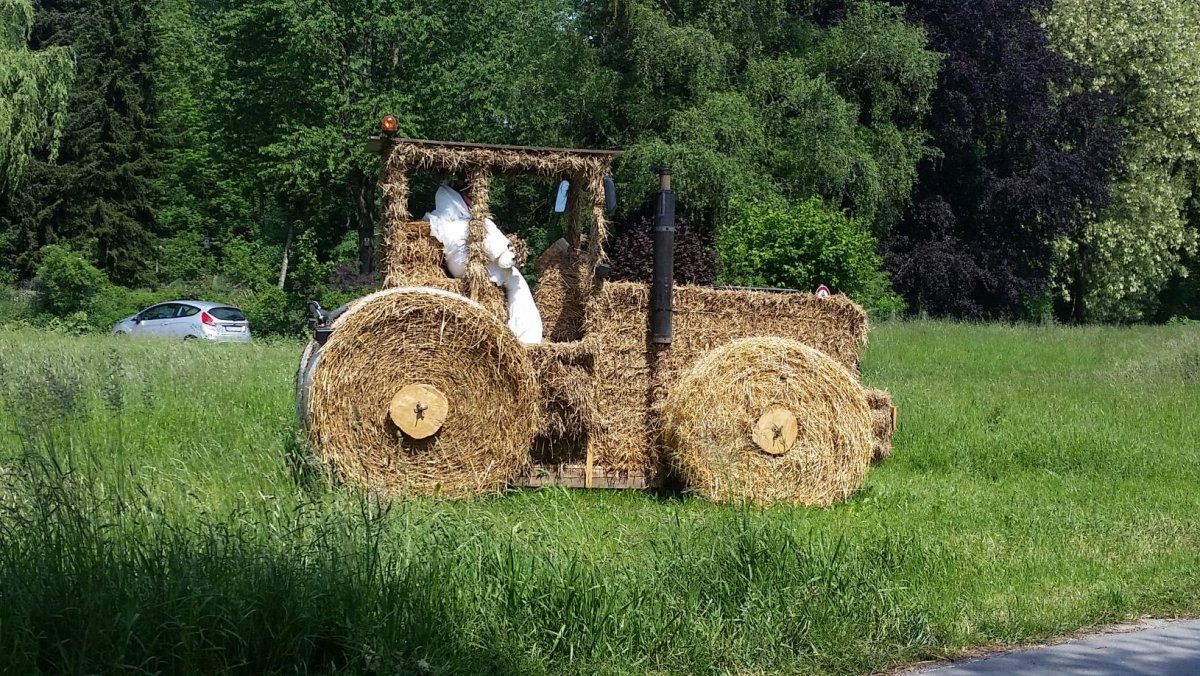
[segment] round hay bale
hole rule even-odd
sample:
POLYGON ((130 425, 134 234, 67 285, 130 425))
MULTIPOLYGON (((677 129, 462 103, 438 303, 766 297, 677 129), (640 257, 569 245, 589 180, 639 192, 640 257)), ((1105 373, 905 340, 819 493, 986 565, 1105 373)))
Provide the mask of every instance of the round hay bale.
POLYGON ((446 291, 421 286, 384 290, 353 303, 334 323, 334 330, 322 350, 308 358, 309 382, 307 413, 312 441, 345 481, 387 494, 436 494, 446 497, 465 497, 498 490, 526 464, 538 421, 539 389, 526 350, 499 319, 473 301, 446 291), (420 440, 398 429, 390 410, 398 394, 417 384, 436 390, 445 400, 445 417, 435 432, 420 440))
POLYGON ((863 484, 872 456, 871 420, 863 389, 847 369, 826 354, 793 340, 780 338, 748 338, 731 342, 708 353, 671 387, 662 410, 663 439, 672 450, 674 467, 689 487, 713 500, 724 502, 786 503, 826 506, 845 499, 863 484), (790 438, 790 419, 781 413, 785 410, 795 417, 795 441, 787 450, 767 452, 754 440, 763 425, 779 419, 780 435, 790 438))

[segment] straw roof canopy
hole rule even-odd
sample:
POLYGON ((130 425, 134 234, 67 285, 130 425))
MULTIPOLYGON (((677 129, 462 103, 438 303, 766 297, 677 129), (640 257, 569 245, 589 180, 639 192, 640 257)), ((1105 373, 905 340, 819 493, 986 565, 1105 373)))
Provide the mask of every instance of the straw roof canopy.
POLYGON ((621 153, 617 151, 544 148, 475 144, 405 139, 396 139, 385 152, 385 165, 389 174, 394 170, 443 172, 464 174, 473 170, 481 170, 493 174, 531 174, 553 179, 566 176, 579 178, 602 177, 610 172, 612 163, 621 153))

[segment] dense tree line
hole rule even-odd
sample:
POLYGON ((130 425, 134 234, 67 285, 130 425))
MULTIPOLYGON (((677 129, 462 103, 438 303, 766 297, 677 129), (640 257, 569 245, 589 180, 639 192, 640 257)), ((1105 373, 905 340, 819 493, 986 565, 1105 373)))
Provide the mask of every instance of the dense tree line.
MULTIPOLYGON (((924 159, 912 204, 901 224, 885 241, 888 265, 896 285, 914 309, 940 315, 1010 317, 1020 315, 1050 292, 1051 277, 1056 268, 1055 246, 1062 238, 1075 239, 1088 215, 1108 206, 1110 178, 1120 149, 1121 133, 1111 118, 1114 108, 1111 95, 1089 90, 1071 91, 1076 82, 1091 83, 1079 65, 1049 50, 1047 35, 1034 18, 1049 8, 1050 0, 976 0, 970 4, 945 0, 909 0, 908 15, 927 29, 931 46, 947 54, 927 126, 938 155, 924 159)), ((1073 308, 1063 313, 1071 319, 1083 319, 1073 308)))
MULTIPOLYGON (((1119 321, 1196 315, 1200 307, 1196 235, 1200 178, 1200 12, 1190 0, 715 0, 516 0, 395 3, 367 0, 0 0, 0 281, 20 284, 73 255, 119 286, 234 295, 282 328, 299 316, 304 298, 371 286, 378 229, 378 162, 362 145, 384 112, 396 113, 405 136, 541 145, 626 148, 617 176, 622 199, 612 257, 626 277, 645 272, 646 196, 658 165, 674 168, 688 234, 687 280, 803 287, 830 282, 875 308, 955 316, 1119 321)), ((510 179, 497 186, 495 209, 502 226, 522 233, 536 253, 560 234, 548 184, 510 179)), ((60 307, 107 317, 122 302, 97 295, 60 307)), ((421 214, 434 183, 415 185, 413 210, 421 214)))

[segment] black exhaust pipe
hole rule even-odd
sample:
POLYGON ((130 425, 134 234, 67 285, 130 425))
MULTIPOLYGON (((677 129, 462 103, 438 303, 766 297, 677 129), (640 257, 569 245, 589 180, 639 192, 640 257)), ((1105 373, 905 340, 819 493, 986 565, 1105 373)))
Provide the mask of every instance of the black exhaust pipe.
POLYGON ((653 236, 653 253, 654 263, 651 290, 651 325, 652 343, 659 345, 670 345, 673 337, 673 299, 675 212, 675 193, 671 187, 672 172, 668 169, 664 168, 659 170, 660 187, 656 197, 656 215, 653 236))

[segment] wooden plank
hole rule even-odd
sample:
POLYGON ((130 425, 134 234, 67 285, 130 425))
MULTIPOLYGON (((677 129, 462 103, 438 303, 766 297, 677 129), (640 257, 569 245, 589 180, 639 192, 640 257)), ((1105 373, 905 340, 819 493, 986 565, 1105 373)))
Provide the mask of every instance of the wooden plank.
POLYGON ((593 444, 589 442, 587 445, 586 454, 586 464, 584 472, 585 482, 585 488, 589 489, 593 488, 594 472, 594 463, 593 444))
POLYGON ((589 479, 586 464, 568 464, 566 465, 536 465, 527 473, 517 477, 510 484, 519 487, 529 487, 560 486, 576 488, 615 489, 627 489, 644 490, 652 485, 645 473, 620 473, 610 470, 593 468, 589 479))
POLYGON ((381 137, 371 137, 368 141, 367 148, 369 152, 378 153, 382 151, 387 141, 396 144, 403 143, 407 144, 464 149, 477 149, 543 153, 568 153, 584 155, 595 155, 619 157, 625 153, 620 150, 583 149, 490 144, 405 138, 385 139, 381 137))
POLYGON ((737 286, 721 285, 719 286, 712 286, 711 288, 719 290, 748 291, 756 291, 770 293, 786 294, 807 293, 811 293, 804 291, 795 289, 768 287, 759 287, 737 286))

